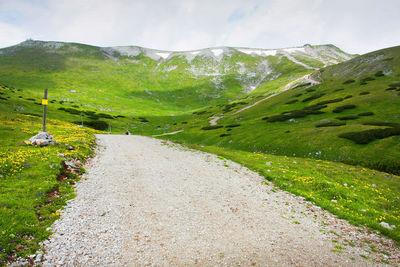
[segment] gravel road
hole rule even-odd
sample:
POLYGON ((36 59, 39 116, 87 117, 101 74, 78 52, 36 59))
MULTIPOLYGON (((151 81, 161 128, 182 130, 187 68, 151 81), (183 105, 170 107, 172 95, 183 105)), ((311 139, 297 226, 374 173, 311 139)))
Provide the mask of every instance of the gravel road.
POLYGON ((43 266, 67 265, 90 266, 185 266, 189 265, 210 266, 240 265, 245 266, 363 266, 379 265, 383 262, 399 263, 399 250, 393 242, 368 231, 350 225, 299 197, 265 184, 265 180, 257 174, 235 163, 219 159, 214 155, 192 150, 163 141, 147 137, 137 136, 97 135, 97 141, 101 148, 96 157, 87 164, 87 172, 76 187, 77 198, 69 201, 58 221, 52 226, 54 234, 49 240, 44 242, 43 266))

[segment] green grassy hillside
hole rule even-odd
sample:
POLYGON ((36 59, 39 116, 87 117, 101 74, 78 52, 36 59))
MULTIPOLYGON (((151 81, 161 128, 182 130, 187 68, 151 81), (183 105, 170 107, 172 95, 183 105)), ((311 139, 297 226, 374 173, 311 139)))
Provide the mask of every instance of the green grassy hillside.
POLYGON ((367 54, 342 63, 324 68, 311 75, 323 81, 319 84, 312 86, 304 84, 283 92, 244 111, 236 113, 239 109, 257 101, 250 98, 238 100, 230 104, 207 109, 194 115, 186 124, 178 124, 170 130, 185 130, 181 133, 168 137, 174 140, 184 140, 188 142, 206 145, 213 145, 254 152, 312 158, 350 163, 394 173, 400 174, 400 46, 367 54), (217 127, 207 128, 211 116, 221 116, 217 127))

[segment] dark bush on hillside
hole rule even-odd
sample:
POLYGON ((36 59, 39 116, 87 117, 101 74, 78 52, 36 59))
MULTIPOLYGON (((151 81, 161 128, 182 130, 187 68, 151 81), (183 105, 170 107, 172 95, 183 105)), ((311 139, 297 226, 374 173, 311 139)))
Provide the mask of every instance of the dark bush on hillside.
POLYGON ((379 71, 374 74, 376 77, 380 77, 384 76, 384 75, 383 71, 379 71))
POLYGON ((337 117, 336 119, 344 121, 342 120, 354 120, 359 118, 358 116, 354 115, 348 115, 350 116, 337 117))
POLYGON ((27 100, 31 101, 35 101, 35 99, 31 98, 27 98, 27 100))
POLYGON ((334 92, 336 92, 344 90, 344 88, 337 88, 339 89, 335 89, 334 92))
POLYGON ((306 91, 308 92, 312 92, 316 90, 312 88, 311 88, 307 88, 306 91))
POLYGON ((377 139, 381 139, 386 138, 391 136, 400 135, 400 128, 386 128, 382 129, 373 129, 356 132, 352 132, 344 133, 340 134, 339 137, 351 140, 358 144, 367 144, 377 139))
POLYGON ((315 125, 315 127, 333 127, 346 125, 346 123, 345 122, 331 121, 329 122, 322 122, 315 125))
POLYGON ((150 121, 148 120, 144 117, 138 117, 138 118, 142 123, 146 123, 150 121))
POLYGON ((263 117, 262 120, 268 120, 270 118, 267 116, 265 117, 263 117))
POLYGON ((324 112, 319 110, 328 106, 326 105, 311 105, 306 107, 301 110, 294 110, 283 112, 280 114, 262 118, 262 119, 267 121, 270 122, 285 121, 292 118, 302 118, 307 116, 308 115, 314 115, 323 114, 324 112))
POLYGON ((72 107, 79 108, 79 106, 77 105, 72 105, 72 107))
POLYGON ((312 111, 319 111, 321 109, 328 107, 327 105, 321 104, 316 104, 308 106, 307 106, 303 108, 303 110, 312 111))
POLYGON ((309 97, 302 100, 302 102, 306 102, 317 99, 325 95, 324 93, 320 93, 309 97))
POLYGON ((224 112, 228 112, 232 110, 235 106, 240 105, 244 105, 248 103, 245 102, 235 102, 237 103, 228 104, 224 106, 223 110, 224 112))
POLYGON ((220 137, 224 137, 232 135, 228 133, 223 133, 225 134, 221 134, 220 137))
POLYGON ((357 106, 350 104, 346 105, 345 105, 337 107, 332 111, 335 113, 340 113, 347 109, 353 109, 357 106))
POLYGON ((303 95, 304 94, 300 93, 293 96, 294 97, 298 97, 303 95))
POLYGON ((286 102, 286 104, 292 104, 298 102, 298 99, 296 99, 286 102))
POLYGON ((348 95, 343 98, 343 99, 347 99, 352 98, 352 95, 348 95))
POLYGON ((65 108, 61 107, 59 108, 58 109, 58 110, 62 110, 71 114, 76 114, 74 115, 81 114, 81 111, 76 109, 70 108, 65 108))
POLYGON ((202 115, 208 113, 210 113, 204 110, 202 111, 193 112, 192 114, 197 115, 202 115))
POLYGON ((56 103, 56 100, 51 100, 50 103, 56 103))
MULTIPOLYGON (((95 121, 83 121, 83 124, 84 126, 89 127, 94 129, 103 131, 108 129, 108 124, 106 122, 98 120, 93 120, 95 121)), ((78 124, 76 125, 81 125, 82 123, 81 121, 75 121, 72 123, 78 124)))
POLYGON ((209 125, 211 126, 207 126, 200 128, 203 130, 212 130, 221 128, 224 126, 216 125, 209 125))
POLYGON ((370 92, 366 91, 362 92, 360 92, 360 95, 366 95, 370 94, 370 92))
POLYGON ((360 82, 360 85, 367 85, 367 83, 365 82, 360 82))
POLYGON ((114 119, 114 117, 108 114, 102 113, 97 113, 99 114, 95 114, 99 117, 109 119, 114 119))
POLYGON ((239 124, 233 124, 229 125, 226 126, 224 127, 231 128, 242 126, 239 124))
POLYGON ((0 99, 3 100, 7 100, 7 98, 0 96, 0 99))
POLYGON ((85 125, 98 130, 102 130, 103 131, 108 129, 108 123, 104 121, 96 120, 94 121, 92 121, 84 122, 84 126, 85 125))
POLYGON ((397 82, 389 84, 390 87, 400 87, 400 82, 397 82))
POLYGON ((340 102, 344 100, 343 98, 335 98, 337 99, 328 100, 317 103, 319 105, 323 105, 327 104, 332 103, 340 102))
POLYGON ((184 121, 180 123, 184 124, 187 124, 189 122, 184 121))
POLYGON ((232 128, 228 128, 227 131, 232 131, 232 128))
POLYGON ((360 82, 363 83, 370 81, 372 81, 376 79, 372 77, 367 77, 362 79, 361 78, 360 82))
POLYGON ((116 118, 126 118, 126 116, 122 115, 117 115, 116 118))
POLYGON ((95 112, 93 111, 83 111, 83 113, 89 116, 95 115, 95 112))
POLYGON ((352 79, 348 79, 350 80, 345 80, 347 81, 343 82, 343 84, 348 84, 353 83, 356 81, 352 79))
POLYGON ((358 116, 371 116, 375 114, 372 112, 366 112, 358 114, 358 116))

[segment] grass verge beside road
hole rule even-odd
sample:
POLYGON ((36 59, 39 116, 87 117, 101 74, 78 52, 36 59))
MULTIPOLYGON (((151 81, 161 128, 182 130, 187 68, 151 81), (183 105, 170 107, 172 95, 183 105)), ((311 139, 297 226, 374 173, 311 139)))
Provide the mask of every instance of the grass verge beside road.
POLYGON ((48 120, 48 129, 58 143, 54 146, 38 147, 24 144, 23 141, 37 134, 41 127, 41 118, 29 115, 2 114, 0 119, 1 123, 0 129, 0 265, 12 261, 17 257, 30 255, 40 248, 38 243, 48 238, 51 233, 47 229, 59 217, 61 208, 65 205, 67 200, 74 196, 73 184, 80 178, 74 174, 64 171, 62 164, 63 158, 62 154, 68 159, 78 159, 83 162, 92 155, 95 142, 94 130, 87 128, 81 128, 73 124, 55 120, 48 120))

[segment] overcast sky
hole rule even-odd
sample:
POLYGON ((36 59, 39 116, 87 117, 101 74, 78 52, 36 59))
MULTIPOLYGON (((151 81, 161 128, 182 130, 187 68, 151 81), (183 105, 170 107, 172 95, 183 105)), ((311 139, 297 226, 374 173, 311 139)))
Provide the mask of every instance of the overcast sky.
POLYGON ((135 45, 164 50, 191 50, 208 47, 225 46, 263 48, 278 48, 298 46, 308 43, 313 44, 333 44, 348 52, 361 54, 387 47, 400 45, 400 0, 0 0, 0 47, 12 46, 29 38, 37 40, 50 40, 85 43, 100 46, 135 45))

